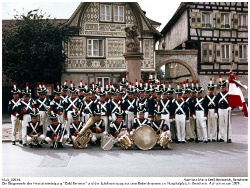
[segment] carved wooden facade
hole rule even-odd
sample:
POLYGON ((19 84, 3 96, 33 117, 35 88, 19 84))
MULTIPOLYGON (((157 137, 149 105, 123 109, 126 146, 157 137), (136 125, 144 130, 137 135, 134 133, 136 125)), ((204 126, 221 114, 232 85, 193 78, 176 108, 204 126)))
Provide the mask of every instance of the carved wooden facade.
POLYGON ((162 31, 163 37, 160 42, 160 48, 162 49, 162 43, 165 43, 166 49, 181 49, 184 42, 186 45, 186 49, 194 49, 198 50, 197 65, 197 70, 199 75, 209 75, 228 74, 230 65, 233 64, 233 70, 238 75, 248 75, 248 2, 189 2, 187 3, 182 3, 175 14, 162 31), (180 37, 176 38, 177 33, 180 37))
POLYGON ((69 43, 65 47, 68 56, 67 65, 67 72, 63 74, 63 78, 67 79, 67 76, 70 76, 72 80, 76 80, 78 83, 79 76, 84 77, 86 82, 90 82, 97 81, 95 79, 99 77, 108 78, 104 81, 112 81, 116 84, 118 82, 117 78, 126 71, 126 67, 125 60, 123 56, 125 52, 125 36, 126 38, 125 28, 137 25, 140 34, 139 37, 141 48, 141 52, 144 53, 144 58, 142 66, 142 71, 147 72, 154 71, 154 58, 155 42, 159 39, 160 34, 151 24, 149 19, 145 15, 138 4, 139 3, 127 3, 123 2, 117 3, 110 2, 105 3, 99 2, 92 2, 90 3, 81 3, 66 24, 77 27, 79 29, 78 34, 70 38, 69 43))

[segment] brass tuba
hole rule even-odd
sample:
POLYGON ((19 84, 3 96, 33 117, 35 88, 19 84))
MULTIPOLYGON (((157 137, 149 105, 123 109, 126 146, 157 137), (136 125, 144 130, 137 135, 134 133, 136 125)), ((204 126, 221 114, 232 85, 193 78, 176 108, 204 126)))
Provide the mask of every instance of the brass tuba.
POLYGON ((85 147, 88 142, 90 141, 91 137, 91 131, 88 130, 88 128, 96 122, 96 121, 94 117, 90 117, 89 119, 84 126, 80 131, 79 133, 84 135, 77 135, 74 141, 73 142, 74 147, 76 148, 80 148, 80 149, 85 147))

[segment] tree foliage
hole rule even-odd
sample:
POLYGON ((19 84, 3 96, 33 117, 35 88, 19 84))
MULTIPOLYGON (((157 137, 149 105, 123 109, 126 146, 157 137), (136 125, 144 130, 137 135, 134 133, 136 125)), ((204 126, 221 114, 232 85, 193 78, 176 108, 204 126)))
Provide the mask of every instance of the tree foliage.
POLYGON ((10 22, 12 23, 3 29, 3 52, 2 50, 3 58, 3 73, 13 81, 23 86, 27 82, 33 87, 37 85, 37 82, 43 81, 47 84, 51 84, 57 81, 60 81, 62 71, 65 71, 65 67, 66 55, 63 49, 63 43, 66 44, 69 36, 73 33, 71 28, 64 24, 56 22, 56 19, 45 18, 45 14, 38 10, 31 10, 25 15, 15 15, 15 19, 10 22))

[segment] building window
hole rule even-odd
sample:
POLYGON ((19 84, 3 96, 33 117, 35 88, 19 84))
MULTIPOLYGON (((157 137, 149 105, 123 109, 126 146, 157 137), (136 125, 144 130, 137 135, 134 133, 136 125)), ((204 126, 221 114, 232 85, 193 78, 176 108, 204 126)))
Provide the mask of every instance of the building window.
POLYGON ((202 27, 211 27, 210 13, 202 13, 202 27))
POLYGON ((98 83, 102 84, 103 87, 107 86, 106 85, 106 83, 110 83, 110 78, 108 77, 96 77, 96 83, 100 84, 98 83))
POLYGON ((222 13, 221 16, 221 28, 230 28, 230 14, 226 13, 222 13))
POLYGON ((248 23, 247 19, 248 21, 248 16, 245 14, 241 14, 243 15, 239 15, 239 29, 247 29, 247 21, 248 23))
POLYGON ((248 56, 248 50, 247 45, 243 44, 244 45, 239 45, 239 59, 242 60, 247 60, 248 56))
POLYGON ((104 57, 104 40, 96 39, 88 39, 87 42, 88 46, 87 51, 88 57, 104 57))
POLYGON ((230 60, 231 55, 230 52, 230 44, 222 44, 221 47, 221 57, 223 62, 229 62, 230 60))
POLYGON ((109 5, 101 4, 100 7, 100 21, 111 21, 111 5, 109 5))
POLYGON ((124 6, 122 6, 114 5, 114 22, 124 22, 124 6))

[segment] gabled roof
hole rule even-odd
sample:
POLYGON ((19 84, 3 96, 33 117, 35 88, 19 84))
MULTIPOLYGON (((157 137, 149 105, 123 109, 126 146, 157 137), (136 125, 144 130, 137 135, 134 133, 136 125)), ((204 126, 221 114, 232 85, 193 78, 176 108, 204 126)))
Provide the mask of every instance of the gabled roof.
MULTIPOLYGON (((138 3, 134 2, 127 2, 133 11, 135 16, 138 21, 138 27, 140 31, 146 31, 144 30, 143 29, 142 22, 144 22, 147 26, 149 29, 149 31, 154 33, 158 36, 161 36, 161 33, 152 26, 153 24, 157 25, 161 24, 147 18, 144 13, 142 9, 140 7, 138 3)), ((70 25, 75 24, 72 26, 80 27, 81 21, 84 14, 90 3, 91 2, 81 2, 66 24, 70 25), (77 22, 76 20, 77 18, 77 22)))

